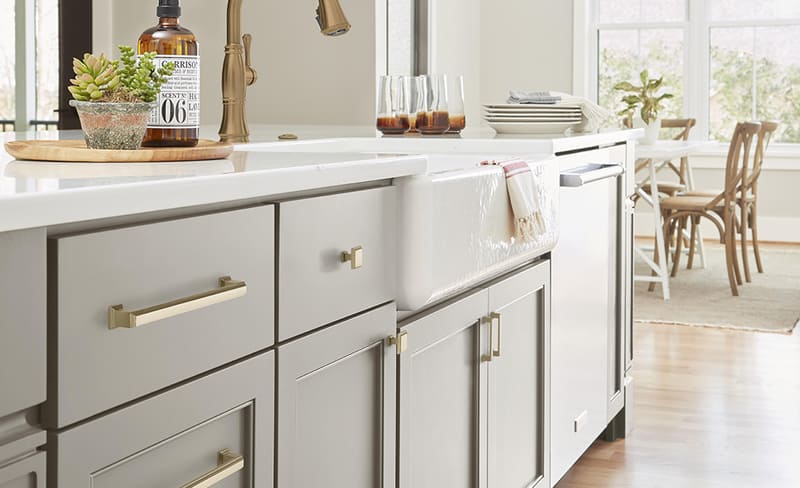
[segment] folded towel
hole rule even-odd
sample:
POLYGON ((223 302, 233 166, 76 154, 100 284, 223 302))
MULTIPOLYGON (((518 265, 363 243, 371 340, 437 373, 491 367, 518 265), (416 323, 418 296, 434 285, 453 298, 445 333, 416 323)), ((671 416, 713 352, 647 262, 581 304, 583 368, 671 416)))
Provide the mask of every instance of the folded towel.
POLYGON ((597 131, 604 123, 614 123, 614 114, 610 111, 583 97, 574 96, 570 94, 559 92, 527 92, 519 90, 511 90, 508 103, 515 104, 548 104, 552 105, 556 104, 579 105, 582 110, 584 120, 575 130, 579 132, 597 131))
POLYGON ((483 161, 481 165, 496 165, 501 167, 505 174, 508 195, 514 216, 516 237, 526 242, 534 240, 536 236, 544 233, 546 229, 539 202, 540 196, 536 178, 527 162, 519 160, 509 160, 507 161, 483 161))
POLYGON ((508 103, 513 104, 544 104, 551 105, 560 102, 562 97, 553 95, 549 92, 529 92, 518 90, 511 90, 509 93, 508 103))

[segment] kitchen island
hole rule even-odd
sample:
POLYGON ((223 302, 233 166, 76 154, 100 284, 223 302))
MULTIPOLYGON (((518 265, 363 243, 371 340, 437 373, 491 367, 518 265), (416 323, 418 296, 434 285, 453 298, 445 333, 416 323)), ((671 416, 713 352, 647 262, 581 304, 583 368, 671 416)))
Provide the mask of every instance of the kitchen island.
MULTIPOLYGON (((18 162, 0 154, 0 268, 6 278, 0 292, 0 488, 28 479, 46 486, 203 486, 203 475, 220 481, 219 486, 263 487, 348 486, 552 486, 597 435, 624 436, 630 348, 630 213, 625 204, 628 183, 624 171, 631 168, 633 131, 532 139, 501 139, 480 131, 457 138, 376 138, 369 128, 254 127, 251 145, 238 146, 228 161, 113 165, 18 162), (576 248, 558 236, 581 234, 572 197, 559 192, 559 175, 590 163, 619 168, 584 204, 605 210, 594 221, 605 284, 587 306, 606 314, 583 339, 559 307, 572 284, 576 248), (514 244, 502 169, 476 166, 483 158, 522 157, 539 170, 543 207, 549 209, 547 237, 531 245, 514 244), (301 136, 298 142, 271 142, 286 131, 301 136), (456 235, 476 252, 458 254, 456 235), (593 386, 575 395, 574 377, 593 386), (476 216, 468 203, 472 194, 478 201, 476 216)), ((600 173, 590 168, 577 177, 593 189, 600 173)))

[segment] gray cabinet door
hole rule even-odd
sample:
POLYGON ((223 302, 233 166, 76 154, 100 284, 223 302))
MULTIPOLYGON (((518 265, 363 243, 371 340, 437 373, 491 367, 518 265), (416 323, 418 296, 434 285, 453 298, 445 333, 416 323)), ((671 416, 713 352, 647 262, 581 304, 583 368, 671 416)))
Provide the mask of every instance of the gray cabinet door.
POLYGON ((46 463, 46 453, 40 452, 4 467, 0 467, 0 488, 44 488, 46 479, 45 475, 46 463))
POLYGON ((388 337, 394 336, 396 328, 395 306, 392 303, 278 347, 278 419, 277 481, 280 488, 301 488, 325 486, 355 488, 394 488, 395 482, 396 347, 389 345, 388 337))
POLYGON ((210 486, 206 484, 190 484, 204 476, 214 479, 216 488, 269 488, 273 486, 274 424, 274 391, 275 375, 274 352, 270 351, 187 383, 168 391, 64 431, 49 434, 48 448, 53 452, 54 460, 49 467, 50 488, 157 488, 187 486, 210 486))
POLYGON ((550 488, 549 467, 549 359, 550 327, 549 307, 550 301, 550 263, 545 262, 510 277, 490 287, 489 292, 493 339, 493 357, 488 369, 488 418, 489 488, 550 488))
POLYGON ((43 229, 0 233, 0 268, 3 278, 0 282, 0 418, 38 404, 45 400, 46 332, 46 237, 43 229))
POLYGON ((406 334, 408 349, 400 355, 399 368, 400 391, 398 472, 400 488, 486 488, 486 423, 487 391, 486 386, 488 362, 481 360, 482 355, 488 354, 488 327, 484 317, 488 308, 488 291, 483 290, 402 327, 402 333, 406 334))

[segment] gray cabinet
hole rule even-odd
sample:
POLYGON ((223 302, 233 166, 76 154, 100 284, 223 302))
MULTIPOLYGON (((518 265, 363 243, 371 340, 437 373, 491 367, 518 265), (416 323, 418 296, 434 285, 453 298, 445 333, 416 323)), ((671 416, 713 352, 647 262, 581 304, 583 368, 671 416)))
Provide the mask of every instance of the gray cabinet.
POLYGON ((489 366, 488 397, 489 488, 524 487, 549 487, 549 415, 550 273, 550 263, 545 263, 506 279, 489 288, 490 321, 496 324, 496 335, 493 356, 489 366))
POLYGON ((0 233, 0 268, 3 278, 0 282, 0 418, 39 404, 45 400, 46 391, 46 238, 44 229, 0 233))
POLYGON ((202 479, 212 479, 219 488, 268 488, 273 486, 274 426, 274 352, 270 351, 187 383, 155 396, 64 431, 50 433, 48 447, 54 453, 49 466, 50 488, 148 488, 210 486, 198 482, 202 479))
POLYGON ((46 476, 45 472, 46 466, 46 454, 43 452, 39 452, 6 466, 0 467, 0 488, 45 488, 46 476))
POLYGON ((262 206, 252 208, 84 234, 60 236, 50 241, 52 275, 50 368, 52 373, 45 412, 45 426, 60 428, 270 347, 274 342, 275 259, 274 207, 262 206))
POLYGON ((357 488, 392 488, 395 484, 396 349, 387 338, 394 337, 396 322, 395 305, 386 305, 278 347, 278 415, 277 486, 281 488, 302 488, 318 486, 357 488))
POLYGON ((442 486, 491 488, 549 486, 549 380, 547 375, 549 340, 550 265, 544 262, 497 281, 469 296, 400 326, 409 347, 400 357, 399 478, 401 488, 437 487, 442 486))
POLYGON ((362 311, 394 300, 396 284, 396 189, 392 187, 379 188, 285 202, 280 204, 279 259, 279 311, 278 332, 279 340, 283 341, 362 311))
POLYGON ((481 360, 482 350, 486 355, 489 331, 484 318, 487 314, 489 292, 484 289, 402 327, 409 348, 400 355, 399 366, 399 488, 486 487, 487 446, 486 439, 488 401, 487 396, 487 379, 489 363, 481 360))

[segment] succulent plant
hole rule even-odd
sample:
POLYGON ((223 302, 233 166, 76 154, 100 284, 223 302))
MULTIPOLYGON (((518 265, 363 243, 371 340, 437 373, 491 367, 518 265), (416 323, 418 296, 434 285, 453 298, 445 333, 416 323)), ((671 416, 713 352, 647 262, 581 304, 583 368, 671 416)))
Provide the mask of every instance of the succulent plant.
POLYGON ((156 69, 156 59, 157 53, 153 52, 141 54, 137 59, 134 49, 130 46, 119 46, 121 57, 120 61, 111 61, 103 55, 96 56, 88 53, 84 55, 83 60, 73 58, 73 70, 76 77, 70 80, 71 84, 68 89, 75 99, 80 101, 113 102, 151 102, 155 101, 163 85, 174 72, 174 63, 168 62, 156 69))
POLYGON ((117 72, 118 62, 109 60, 102 54, 98 56, 86 53, 82 61, 76 58, 73 59, 73 70, 76 77, 70 80, 72 86, 67 87, 76 100, 85 101, 100 100, 107 93, 117 88, 120 83, 120 78, 117 72))
POLYGON ((133 48, 129 46, 119 46, 121 57, 121 66, 119 70, 121 85, 134 97, 145 102, 155 101, 163 86, 174 72, 174 63, 170 62, 164 63, 161 68, 156 68, 155 60, 157 53, 151 52, 140 55, 137 61, 133 48))

